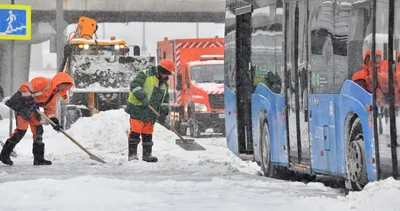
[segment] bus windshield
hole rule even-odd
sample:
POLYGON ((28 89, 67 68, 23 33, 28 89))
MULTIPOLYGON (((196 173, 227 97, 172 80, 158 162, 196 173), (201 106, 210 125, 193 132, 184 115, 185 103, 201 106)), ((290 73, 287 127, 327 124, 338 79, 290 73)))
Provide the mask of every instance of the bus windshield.
POLYGON ((190 68, 191 80, 196 83, 224 83, 224 65, 222 64, 214 64, 212 65, 203 65, 193 66, 190 68))

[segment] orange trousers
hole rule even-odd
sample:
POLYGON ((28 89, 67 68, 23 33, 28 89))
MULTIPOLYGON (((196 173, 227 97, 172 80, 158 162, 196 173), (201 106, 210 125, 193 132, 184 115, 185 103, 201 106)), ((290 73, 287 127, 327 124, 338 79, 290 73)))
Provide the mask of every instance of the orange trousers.
POLYGON ((36 141, 41 142, 42 140, 43 129, 42 124, 38 118, 33 112, 31 115, 30 120, 25 120, 22 116, 18 115, 15 113, 16 124, 16 128, 10 138, 10 139, 16 143, 17 143, 22 139, 26 132, 29 126, 33 135, 33 140, 36 141))
POLYGON ((153 133, 154 129, 154 124, 153 124, 150 122, 143 122, 143 121, 131 118, 130 119, 130 133, 129 131, 128 137, 132 137, 132 133, 139 134, 146 134, 150 135, 153 133))

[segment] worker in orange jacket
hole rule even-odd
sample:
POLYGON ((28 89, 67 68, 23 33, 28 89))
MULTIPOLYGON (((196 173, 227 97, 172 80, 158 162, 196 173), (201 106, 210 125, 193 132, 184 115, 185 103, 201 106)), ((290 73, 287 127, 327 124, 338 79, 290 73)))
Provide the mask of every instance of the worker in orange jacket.
POLYGON ((56 125, 52 128, 57 131, 62 129, 56 116, 56 101, 57 96, 62 96, 65 100, 67 97, 67 90, 73 86, 73 80, 66 72, 59 72, 51 79, 41 77, 37 77, 28 82, 23 83, 20 88, 6 103, 6 105, 15 111, 16 125, 17 126, 14 132, 4 145, 0 155, 0 159, 4 164, 13 165, 13 161, 9 158, 11 153, 15 147, 24 136, 29 125, 33 134, 33 146, 32 150, 34 157, 33 165, 51 165, 52 162, 44 159, 45 144, 42 141, 43 127, 40 120, 40 115, 36 112, 41 106, 46 114, 56 125))
MULTIPOLYGON (((372 63, 370 54, 370 50, 367 50, 364 56, 363 65, 361 70, 357 72, 352 76, 352 80, 368 91, 368 92, 372 93, 373 88, 372 77, 372 63)), ((376 68, 378 73, 378 77, 380 77, 380 73, 382 72, 383 67, 381 57, 382 59, 382 51, 380 50, 376 50, 375 55, 375 60, 376 68)), ((378 78, 378 82, 379 84, 379 80, 378 78)))
POLYGON ((372 84, 370 83, 369 82, 368 78, 371 67, 370 64, 371 66, 370 50, 367 50, 365 53, 363 61, 363 65, 361 70, 357 72, 352 76, 352 80, 356 83, 358 84, 369 92, 372 92, 372 84))
POLYGON ((395 85, 395 89, 394 93, 395 95, 395 99, 396 107, 399 107, 400 105, 400 51, 399 49, 397 56, 395 64, 394 75, 395 85))

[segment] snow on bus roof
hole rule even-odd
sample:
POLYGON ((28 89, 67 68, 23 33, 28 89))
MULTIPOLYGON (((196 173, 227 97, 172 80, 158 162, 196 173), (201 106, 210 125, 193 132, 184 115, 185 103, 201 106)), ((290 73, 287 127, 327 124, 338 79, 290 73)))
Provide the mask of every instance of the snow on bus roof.
MULTIPOLYGON (((376 43, 387 43, 388 41, 388 34, 378 33, 376 33, 376 43)), ((368 35, 367 35, 364 40, 364 42, 372 43, 372 33, 368 35)))

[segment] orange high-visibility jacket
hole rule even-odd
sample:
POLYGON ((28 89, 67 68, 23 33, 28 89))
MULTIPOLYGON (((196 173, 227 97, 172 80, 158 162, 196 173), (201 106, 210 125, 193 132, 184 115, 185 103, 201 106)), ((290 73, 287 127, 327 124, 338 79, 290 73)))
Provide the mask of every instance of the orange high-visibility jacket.
POLYGON ((57 73, 52 79, 43 77, 39 77, 33 78, 30 82, 26 82, 22 84, 19 90, 23 97, 33 97, 34 102, 39 104, 47 101, 51 96, 53 92, 55 94, 50 101, 45 105, 41 106, 45 109, 45 114, 50 118, 56 117, 56 101, 57 95, 62 96, 65 100, 67 97, 67 90, 73 86, 73 80, 68 74, 64 72, 57 73), (66 90, 58 90, 57 85, 63 83, 70 83, 66 90))

